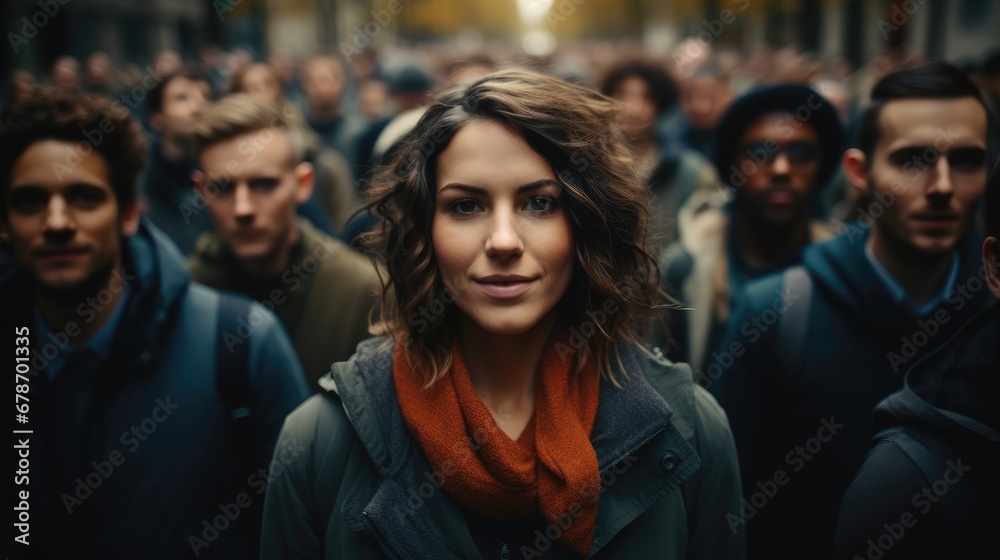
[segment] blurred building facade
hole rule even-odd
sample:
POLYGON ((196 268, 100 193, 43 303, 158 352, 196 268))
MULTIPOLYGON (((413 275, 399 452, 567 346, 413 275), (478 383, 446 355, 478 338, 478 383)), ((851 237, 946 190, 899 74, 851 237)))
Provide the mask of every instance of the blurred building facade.
POLYGON ((365 25, 364 15, 369 3, 364 0, 5 0, 0 8, 9 49, 0 49, 0 62, 6 70, 15 65, 44 73, 58 56, 69 54, 81 59, 96 51, 107 52, 115 61, 146 64, 161 50, 175 50, 188 59, 197 59, 200 49, 209 44, 217 45, 227 50, 242 49, 259 58, 278 51, 295 56, 310 54, 321 48, 334 49, 353 24, 365 25))
POLYGON ((114 60, 144 64, 159 50, 172 49, 194 59, 203 45, 216 44, 226 49, 243 48, 258 58, 277 51, 297 57, 322 49, 334 51, 390 41, 450 41, 457 37, 469 39, 472 45, 486 41, 515 41, 532 30, 552 36, 562 44, 575 41, 635 39, 655 53, 663 54, 687 36, 714 46, 750 49, 763 44, 778 46, 793 44, 824 57, 844 57, 857 68, 888 47, 907 46, 931 56, 952 59, 978 56, 998 43, 997 32, 1000 28, 1000 4, 991 0, 614 0, 16 0, 4 0, 2 9, 9 45, 0 62, 44 71, 62 53, 82 58, 94 51, 106 51, 114 60))

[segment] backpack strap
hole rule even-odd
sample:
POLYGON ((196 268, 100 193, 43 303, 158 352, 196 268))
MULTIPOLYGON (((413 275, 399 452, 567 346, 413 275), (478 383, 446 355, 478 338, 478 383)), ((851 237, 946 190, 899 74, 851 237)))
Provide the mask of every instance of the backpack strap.
MULTIPOLYGON (((877 433, 872 440, 872 446, 881 442, 886 442, 898 448, 919 468, 929 489, 935 482, 945 480, 945 474, 950 468, 953 461, 962 459, 963 455, 960 449, 947 444, 944 440, 925 431, 911 426, 895 426, 877 433)), ((976 529, 967 523, 970 507, 975 501, 972 491, 975 485, 969 481, 960 480, 956 483, 950 484, 946 493, 939 495, 938 505, 941 509, 946 534, 943 540, 952 546, 968 548, 969 543, 981 542, 981 536, 976 536, 976 529)), ((955 551, 957 557, 975 557, 974 550, 955 551)))
POLYGON ((800 298, 793 304, 789 305, 788 309, 780 316, 777 327, 777 345, 775 354, 781 369, 787 376, 794 376, 802 366, 805 342, 809 324, 809 315, 812 297, 813 283, 809 274, 803 266, 794 266, 783 270, 781 282, 781 292, 791 294, 800 298))
POLYGON ((215 366, 216 386, 221 401, 226 409, 242 446, 244 443, 249 451, 249 425, 252 412, 249 383, 249 355, 248 341, 240 339, 238 343, 232 344, 237 332, 239 317, 247 320, 251 307, 251 301, 243 297, 228 292, 219 292, 218 331, 216 342, 216 355, 215 366))

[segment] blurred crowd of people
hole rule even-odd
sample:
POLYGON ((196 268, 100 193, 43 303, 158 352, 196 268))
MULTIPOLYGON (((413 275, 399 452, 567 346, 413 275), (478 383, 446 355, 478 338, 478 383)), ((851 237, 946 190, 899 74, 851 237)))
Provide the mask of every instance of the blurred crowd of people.
MULTIPOLYGON (((960 306, 954 293, 978 277, 989 257, 982 238, 997 230, 980 203, 1000 142, 995 112, 1000 105, 1000 50, 954 64, 925 61, 919 53, 893 50, 856 69, 843 59, 824 60, 795 48, 713 49, 689 39, 658 58, 628 44, 587 43, 543 59, 500 50, 456 58, 445 48, 365 50, 347 60, 337 53, 297 59, 278 53, 259 61, 246 51, 206 47, 195 61, 164 50, 146 67, 114 60, 99 51, 81 61, 63 55, 43 77, 21 68, 10 73, 0 104, 18 108, 43 91, 70 97, 88 94, 127 112, 142 130, 126 140, 143 151, 145 164, 136 178, 139 214, 129 224, 138 256, 121 257, 143 271, 181 265, 184 279, 163 277, 130 287, 124 297, 137 298, 149 290, 184 301, 179 321, 190 328, 200 321, 223 323, 255 313, 279 319, 288 338, 257 325, 250 329, 252 374, 282 402, 257 393, 224 403, 220 418, 253 400, 259 437, 274 441, 282 418, 321 384, 332 363, 348 360, 368 334, 382 280, 360 248, 359 239, 378 225, 375 209, 365 207, 366 193, 438 93, 510 66, 527 67, 592 88, 620 102, 619 122, 638 177, 650 190, 650 252, 658 264, 670 304, 647 338, 653 351, 690 365, 696 380, 713 394, 729 415, 740 460, 744 501, 727 519, 735 535, 746 532, 750 558, 777 558, 907 554, 922 550, 948 555, 952 540, 895 535, 887 548, 879 538, 901 514, 897 502, 862 512, 866 495, 893 482, 879 464, 898 466, 899 457, 866 454, 872 436, 899 443, 900 434, 884 430, 920 424, 918 470, 894 488, 893 501, 934 483, 922 462, 931 454, 962 453, 996 463, 996 439, 985 453, 975 434, 996 434, 997 379, 983 379, 997 353, 945 351, 947 362, 920 371, 923 387, 904 387, 904 373, 954 332, 981 342, 998 330, 990 290, 974 289, 960 306), (169 293, 170 282, 186 282, 190 280, 255 300, 252 309, 208 295, 169 293), (940 408, 960 437, 908 409, 925 400, 940 408), (919 331, 936 344, 915 344, 919 331), (923 326, 936 317, 933 334, 923 326)), ((214 330, 204 326, 170 363, 162 369, 228 371, 230 364, 189 364, 200 348, 210 355, 214 330)), ((213 541, 185 520, 156 521, 202 537, 205 544, 163 544, 197 551, 213 541)), ((955 505, 934 512, 934 525, 954 530, 955 505)), ((154 322, 155 312, 129 307, 123 321, 154 322)), ((988 494, 997 490, 979 466, 971 477, 988 494)), ((431 308, 413 316, 412 322, 431 321, 442 313, 431 308)), ((71 485, 78 471, 53 473, 50 479, 71 485)), ((90 403, 67 415, 91 421, 90 403)), ((19 309, 31 324, 46 325, 33 310, 19 309)), ((137 353, 159 336, 129 343, 137 353)), ((99 334, 97 329, 78 338, 82 347, 99 334)), ((226 543, 226 553, 256 554, 226 543)), ((94 545, 79 535, 66 546, 94 545)), ((122 371, 135 360, 110 360, 122 371)), ((0 263, 0 282, 14 263, 0 263)), ((985 545, 997 546, 995 537, 979 535, 985 545)), ((984 506, 964 492, 969 508, 984 506)))
MULTIPOLYGON (((215 46, 204 47, 196 60, 187 60, 171 49, 158 53, 149 65, 116 62, 103 52, 92 53, 82 62, 71 56, 58 57, 46 76, 14 68, 0 96, 0 105, 27 98, 37 86, 95 94, 120 100, 141 123, 154 143, 152 154, 163 153, 171 163, 191 159, 177 144, 206 105, 231 93, 246 92, 272 104, 300 126, 312 146, 308 159, 323 169, 316 206, 303 210, 320 229, 342 237, 374 165, 382 161, 389 147, 417 120, 430 95, 457 83, 467 82, 494 69, 514 65, 538 69, 609 94, 624 102, 623 118, 641 173, 651 185, 669 175, 678 156, 686 173, 700 174, 698 178, 682 182, 708 185, 714 182, 709 165, 715 150, 716 125, 732 102, 743 93, 762 85, 784 83, 803 84, 815 88, 835 108, 851 143, 861 110, 867 105, 873 83, 890 71, 922 63, 921 53, 903 49, 884 52, 858 69, 842 58, 823 59, 790 46, 776 49, 762 46, 747 52, 727 47, 715 50, 691 38, 666 55, 652 57, 633 44, 590 43, 563 49, 546 59, 498 49, 456 59, 445 47, 424 47, 362 51, 348 60, 336 54, 294 58, 279 52, 259 61, 246 49, 223 50, 215 46), (180 72, 202 86, 165 110, 154 91, 164 78, 180 72), (347 188, 346 181, 354 182, 354 192, 347 188)), ((994 51, 955 63, 980 86, 995 107, 1000 101, 1000 52, 994 51)), ((838 223, 854 217, 855 202, 841 175, 831 179, 818 204, 818 216, 838 223)), ((200 230, 190 228, 173 236, 184 251, 189 253, 200 230)), ((665 245, 674 239, 676 231, 660 226, 656 233, 665 245)), ((345 234, 357 234, 359 224, 345 234)))

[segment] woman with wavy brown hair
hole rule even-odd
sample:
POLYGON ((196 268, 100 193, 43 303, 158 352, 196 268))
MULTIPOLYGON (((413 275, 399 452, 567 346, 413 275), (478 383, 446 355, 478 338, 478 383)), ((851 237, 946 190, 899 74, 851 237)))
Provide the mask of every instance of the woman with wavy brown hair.
POLYGON ((382 225, 365 239, 385 278, 378 338, 362 343, 351 361, 335 364, 320 384, 326 389, 287 418, 272 464, 262 544, 264 558, 742 558, 744 550, 736 457, 725 416, 710 395, 692 382, 690 369, 644 350, 638 328, 657 313, 659 273, 647 247, 647 191, 638 180, 617 124, 617 105, 596 92, 533 72, 508 69, 440 94, 377 180, 368 206, 382 218, 382 225))

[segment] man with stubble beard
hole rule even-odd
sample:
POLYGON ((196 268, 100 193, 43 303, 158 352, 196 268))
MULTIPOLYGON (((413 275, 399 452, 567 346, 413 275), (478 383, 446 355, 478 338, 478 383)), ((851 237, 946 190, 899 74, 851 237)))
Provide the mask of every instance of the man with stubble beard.
POLYGON ((740 459, 745 503, 728 517, 733 528, 746 527, 749 558, 832 558, 837 509, 853 475, 861 465, 876 427, 872 412, 880 401, 903 386, 904 373, 986 304, 989 293, 982 280, 981 235, 971 225, 986 184, 991 114, 977 86, 956 67, 939 62, 889 73, 873 87, 872 102, 862 116, 858 147, 845 151, 842 164, 846 178, 864 196, 861 222, 847 225, 842 236, 806 249, 800 267, 746 285, 742 308, 736 309, 716 353, 729 367, 714 388, 731 421, 740 459))

